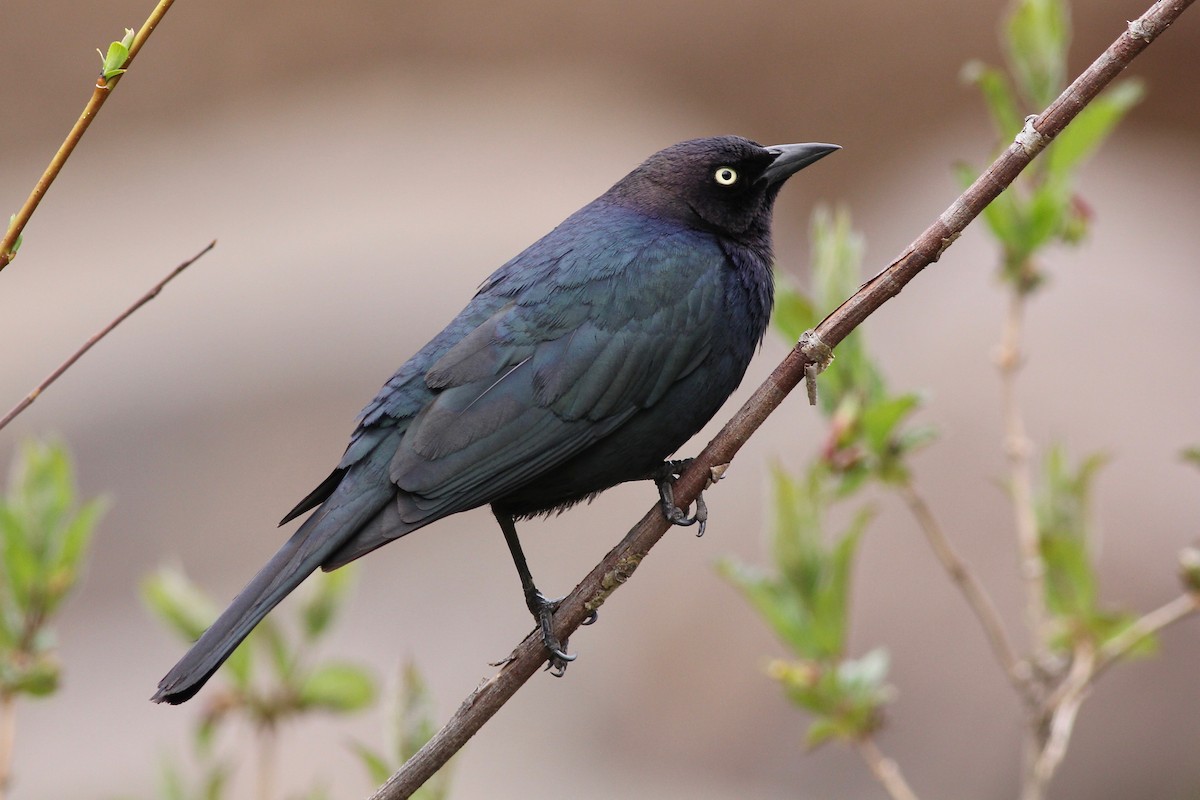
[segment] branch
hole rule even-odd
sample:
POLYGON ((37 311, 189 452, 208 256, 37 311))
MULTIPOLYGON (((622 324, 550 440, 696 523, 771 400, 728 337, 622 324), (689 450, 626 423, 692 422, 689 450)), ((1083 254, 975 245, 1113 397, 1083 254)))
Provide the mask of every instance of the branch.
POLYGON ((1028 664, 1019 658, 1007 635, 994 604, 978 579, 953 548, 933 513, 921 494, 908 482, 899 485, 898 491, 921 527, 933 551, 947 573, 961 592, 983 628, 994 653, 1001 664, 1014 687, 1027 700, 1031 700, 1028 664))
POLYGON ((1088 642, 1078 642, 1073 650, 1068 673, 1045 701, 1033 718, 1033 733, 1028 754, 1029 760, 1021 800, 1042 800, 1049 782, 1065 756, 1079 708, 1098 677, 1144 639, 1200 611, 1200 593, 1187 591, 1158 608, 1145 614, 1106 642, 1098 651, 1088 642))
MULTIPOLYGON (((81 138, 121 77, 119 74, 106 79, 102 74, 97 80, 91 97, 80 116, 21 208, 14 217, 4 237, 0 241, 0 272, 14 257, 13 247, 44 195, 59 173, 81 138)), ((160 0, 130 45, 128 56, 122 66, 127 70, 136 55, 175 0, 160 0)))
POLYGON ((918 800, 917 796, 908 785, 895 761, 884 756, 877 746, 873 737, 869 736, 857 742, 857 748, 861 756, 874 776, 893 800, 918 800))
POLYGON ((1027 623, 1032 637, 1034 664, 1044 665, 1048 659, 1046 648, 1048 620, 1045 596, 1045 567, 1040 548, 1040 539, 1033 496, 1033 479, 1030 461, 1032 444, 1027 435, 1017 393, 1017 377, 1022 366, 1021 335, 1025 304, 1025 293, 1019 288, 1013 288, 1003 330, 1002 341, 997 354, 997 365, 1001 374, 1003 412, 1005 429, 1004 448, 1009 461, 1011 499, 1013 507, 1021 578, 1024 585, 1027 623))
MULTIPOLYGON (((1193 0, 1160 0, 1135 22, 1039 116, 1029 119, 1016 141, 887 268, 871 279, 808 334, 795 347, 675 482, 676 502, 682 506, 692 503, 709 481, 713 468, 728 464, 752 434, 804 377, 807 367, 826 363, 822 353, 831 349, 945 251, 984 207, 1003 191, 1045 146, 1117 75, 1191 4, 1193 0)), ((372 800, 398 800, 409 797, 429 778, 530 678, 547 659, 539 634, 535 630, 518 645, 503 668, 474 691, 442 729, 373 795, 372 800)), ((562 642, 626 580, 669 527, 657 503, 612 551, 562 601, 554 617, 554 634, 562 642)))
POLYGON ((0 430, 6 426, 36 400, 39 395, 100 340, 141 307, 157 296, 166 285, 193 263, 215 247, 215 239, 193 257, 181 263, 140 298, 90 338, 74 353, 60 365, 0 420, 0 430))
POLYGON ((0 693, 0 800, 5 800, 8 796, 12 775, 12 761, 15 742, 15 698, 13 694, 5 691, 0 693))
POLYGON ((1072 656, 1070 671, 1046 704, 1045 711, 1036 721, 1035 739, 1038 743, 1033 761, 1027 772, 1021 796, 1022 800, 1042 800, 1049 783, 1065 755, 1069 744, 1078 711, 1087 694, 1096 663, 1096 652, 1088 642, 1081 642, 1075 646, 1072 656))
POLYGON ((1125 656, 1129 651, 1146 638, 1177 622, 1182 620, 1195 613, 1200 612, 1200 592, 1185 592, 1162 606, 1145 614, 1106 642, 1099 652, 1090 680, 1094 682, 1108 667, 1125 656))

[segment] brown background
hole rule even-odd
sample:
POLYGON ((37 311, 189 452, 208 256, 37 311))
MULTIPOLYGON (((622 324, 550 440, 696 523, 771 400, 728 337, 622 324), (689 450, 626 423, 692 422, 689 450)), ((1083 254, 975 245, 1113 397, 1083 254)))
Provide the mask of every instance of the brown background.
MULTIPOLYGON (((88 575, 60 621, 65 687, 56 699, 19 707, 16 798, 151 796, 161 757, 183 755, 196 708, 157 708, 145 700, 181 649, 139 606, 137 582, 160 563, 178 563, 217 596, 228 598, 279 544, 274 522, 338 460, 354 415, 396 367, 463 304, 482 277, 661 146, 689 137, 735 131, 764 142, 824 140, 846 147, 791 184, 776 214, 780 272, 805 279, 807 214, 816 201, 848 203, 869 240, 868 270, 886 265, 957 193, 950 163, 985 160, 991 147, 980 101, 956 76, 970 57, 996 63, 999 2, 484 3, 296 2, 178 2, 127 76, 28 228, 21 257, 0 276, 0 404, 12 404, 78 344, 176 263, 217 237, 219 248, 86 358, 0 437, 0 464, 22 438, 56 431, 75 449, 84 491, 112 495, 88 575)), ((836 746, 803 753, 804 719, 762 673, 780 647, 711 565, 724 554, 762 562, 766 467, 772 457, 798 465, 818 444, 819 421, 797 398, 772 418, 709 499, 713 520, 705 539, 673 533, 572 646, 581 656, 563 681, 540 676, 480 734, 458 762, 455 797, 881 798, 855 754, 836 746)), ((1200 442, 1197 275, 1199 12, 1193 12, 1134 64, 1149 96, 1082 178, 1098 224, 1082 248, 1047 256, 1052 283, 1029 310, 1029 363, 1021 388, 1034 438, 1113 456, 1098 485, 1102 591, 1110 601, 1147 610, 1175 594, 1174 554, 1197 536, 1199 474, 1176 459, 1181 446, 1200 442)), ((924 798, 1015 796, 1021 714, 976 625, 895 498, 883 494, 856 573, 853 653, 886 644, 899 693, 881 741, 924 798)), ((1021 620, 1008 506, 996 482, 1004 470, 997 380, 990 359, 1004 308, 988 240, 974 227, 939 263, 872 319, 867 333, 894 386, 924 389, 943 440, 918 458, 918 481, 1013 625, 1021 620)), ((530 627, 501 538, 484 511, 449 519, 368 559, 348 617, 328 649, 390 674, 401 658, 416 657, 446 715, 530 627)), ((1055 788, 1058 798, 1195 798, 1200 791, 1200 624, 1193 620, 1165 635, 1163 657, 1114 670, 1094 690, 1055 788)), ((0 208, 16 210, 87 98, 99 48, 145 18, 150 0, 8 1, 0 9, 0 208)), ((651 503, 651 488, 634 485, 563 517, 523 526, 534 571, 547 592, 564 592, 651 503)), ((371 787, 344 746, 350 737, 376 742, 383 722, 375 713, 344 721, 315 720, 284 732, 283 783, 295 792, 323 780, 336 798, 363 796, 371 787)), ((1077 2, 1072 71, 1080 69, 1144 9, 1134 0, 1077 2)), ((785 351, 773 338, 751 369, 739 401, 785 351)), ((242 732, 222 742, 226 750, 247 746, 242 732)), ((246 770, 237 796, 252 793, 246 770)))

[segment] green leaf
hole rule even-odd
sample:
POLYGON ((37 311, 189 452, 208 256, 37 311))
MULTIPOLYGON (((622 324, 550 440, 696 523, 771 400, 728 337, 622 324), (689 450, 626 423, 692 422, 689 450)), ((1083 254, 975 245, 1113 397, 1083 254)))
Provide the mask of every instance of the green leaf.
POLYGON ((230 775, 230 769, 218 765, 209 768, 203 782, 201 797, 205 800, 222 800, 226 795, 226 788, 230 775))
POLYGON ((843 652, 846 637, 851 569, 858 539, 872 515, 868 509, 859 510, 847 531, 828 547, 823 543, 822 512, 828 502, 827 473, 817 465, 803 478, 793 478, 777 466, 772 472, 775 491, 775 529, 772 543, 777 576, 770 576, 758 570, 727 559, 718 563, 719 572, 738 588, 782 641, 803 658, 820 661, 836 658, 843 652))
POLYGON ((1069 183, 1049 177, 1034 188, 1026 207, 1026 230, 1021 245, 1025 253, 1032 253, 1062 234, 1066 222, 1071 213, 1071 195, 1069 183))
POLYGON ((399 763, 405 762, 430 740, 436 732, 432 699, 426 683, 415 663, 410 660, 405 665, 403 670, 399 706, 395 717, 399 763))
POLYGON ((1200 547, 1191 546, 1183 548, 1178 555, 1179 576, 1185 590, 1192 593, 1200 593, 1200 547))
POLYGON ((29 442, 21 448, 11 470, 8 491, 0 503, 0 612, 5 618, 5 627, 11 632, 30 624, 36 628, 23 636, 27 640, 36 637, 38 630, 48 625, 54 612, 73 586, 78 575, 86 544, 99 517, 101 504, 93 500, 76 513, 76 492, 72 465, 67 448, 56 442, 29 442), (63 554, 74 556, 70 563, 63 562, 63 554), (22 615, 28 622, 17 621, 22 615))
POLYGON ((857 660, 845 660, 840 663, 838 671, 839 678, 846 686, 852 686, 870 693, 874 693, 886 684, 890 661, 889 654, 885 648, 875 648, 857 660))
POLYGON ((366 671, 353 664, 335 662, 322 665, 307 676, 300 688, 298 701, 301 708, 321 709, 339 713, 347 713, 363 709, 372 703, 376 694, 374 681, 366 671))
POLYGON ((107 510, 109 503, 105 497, 97 497, 85 504, 68 522, 63 533, 56 566, 77 571, 81 568, 96 526, 101 518, 107 510))
POLYGON ((0 687, 6 692, 13 694, 22 694, 34 697, 46 697, 57 691, 61 677, 61 668, 57 660, 48 655, 41 655, 32 663, 0 664, 0 687))
MULTIPOLYGON (((1096 614, 1088 620, 1088 627, 1095 641, 1102 645, 1122 633, 1137 621, 1136 615, 1127 613, 1114 612, 1096 614)), ((1143 658, 1155 655, 1159 652, 1159 641, 1157 635, 1149 635, 1138 640, 1123 656, 1129 658, 1143 658)))
POLYGON ((224 717, 224 713, 216 712, 210 712, 203 715, 193 731, 193 743, 197 754, 203 757, 208 757, 212 755, 217 729, 220 722, 224 717))
POLYGON ((898 435, 896 441, 901 451, 906 455, 922 448, 936 440, 938 436, 938 432, 936 428, 930 425, 915 425, 902 430, 898 435))
POLYGON ((998 137, 1002 141, 1012 140, 1023 128, 1025 115, 1021 113, 1010 82, 1005 74, 999 69, 985 65, 978 61, 972 61, 964 65, 961 75, 963 79, 977 86, 981 91, 998 137))
POLYGON ((921 405, 921 397, 914 393, 887 397, 864 408, 861 419, 862 429, 869 447, 877 456, 885 456, 899 434, 897 429, 906 418, 921 405))
POLYGON ((1071 467, 1063 448, 1056 446, 1047 451, 1035 503, 1041 551, 1045 566, 1046 603, 1060 631, 1053 642, 1057 648, 1069 649, 1073 641, 1082 638, 1095 644, 1103 642, 1124 624, 1120 613, 1100 609, 1098 584, 1090 550, 1093 537, 1090 509, 1090 496, 1094 479, 1107 459, 1102 455, 1093 455, 1083 460, 1078 467, 1071 467))
POLYGON ((830 642, 830 646, 836 646, 836 653, 844 652, 849 615, 849 603, 852 569, 859 542, 874 514, 872 508, 861 508, 855 515, 848 529, 835 544, 831 551, 828 581, 822 593, 817 612, 819 616, 835 621, 836 642, 830 642))
POLYGON ((256 640, 262 636, 261 630, 265 624, 268 628, 274 624, 271 619, 266 619, 257 626, 246 639, 233 652, 222 667, 224 673, 234 688, 241 694, 247 694, 251 692, 256 660, 255 655, 257 648, 255 644, 256 640))
POLYGON ((352 567, 348 566, 329 573, 321 573, 315 583, 315 590, 301 609, 301 613, 305 635, 310 640, 315 640, 326 632, 345 599, 349 589, 353 585, 354 571, 352 567))
POLYGON ((794 596, 785 593, 779 582, 770 579, 760 571, 752 567, 738 563, 730 559, 722 559, 716 564, 719 574, 739 589, 780 640, 798 654, 809 654, 817 650, 810 632, 811 624, 801 605, 794 602, 794 596))
POLYGON ((175 764, 171 762, 163 762, 160 780, 160 792, 164 800, 188 800, 184 778, 175 764))
POLYGON ((5 536, 0 556, 3 560, 2 566, 8 587, 9 597, 16 611, 23 615, 32 612, 40 570, 33 543, 34 536, 16 515, 9 512, 4 514, 4 526, 5 536))
POLYGON ((387 781, 394 771, 380 754, 360 743, 354 742, 349 745, 353 751, 357 755, 367 771, 371 782, 376 785, 380 785, 387 781))
POLYGON ((842 737, 841 727, 836 719, 825 717, 821 717, 813 721, 806 732, 805 743, 807 748, 814 749, 828 741, 842 737))
POLYGON ((787 284, 777 286, 772 323, 776 329, 788 343, 795 343, 803 333, 815 327, 819 321, 816 311, 810 299, 787 284))
POLYGON ((107 55, 101 53, 102 63, 102 75, 106 80, 126 72, 123 68, 129 57, 129 51, 134 38, 134 30, 126 28, 125 37, 121 40, 110 44, 107 55))
MULTIPOLYGON (((21 246, 23 238, 23 234, 18 234, 18 235, 9 251, 10 255, 15 256, 21 246)), ((10 215, 9 230, 15 224, 17 215, 15 214, 10 215)))
POLYGON ((91 500, 61 526, 53 546, 54 552, 49 552, 44 574, 46 582, 45 591, 45 614, 53 613, 74 587, 82 570, 89 546, 98 523, 108 507, 107 500, 102 497, 91 500))
POLYGON ((1063 130, 1049 146, 1044 155, 1047 174, 1065 176, 1075 167, 1090 156, 1103 142, 1115 127, 1144 96, 1144 90, 1140 81, 1127 79, 1111 87, 1082 109, 1072 122, 1063 130))
POLYGON ((858 288, 865 242, 862 236, 853 229, 850 214, 845 208, 839 208, 832 212, 825 206, 819 206, 813 210, 810 232, 815 291, 818 308, 824 313, 832 311, 858 288))
POLYGON ((216 618, 216 610, 210 599, 205 595, 178 569, 162 568, 142 581, 142 598, 147 607, 170 629, 188 643, 194 642, 216 618))
MULTIPOLYGON (((361 743, 353 743, 351 747, 369 773, 372 783, 377 785, 383 782, 432 738, 436 730, 433 715, 433 702, 425 682, 414 662, 409 661, 404 664, 396 692, 392 696, 385 714, 389 727, 386 737, 392 751, 389 757, 361 743)), ((413 795, 414 800, 444 800, 448 795, 453 758, 413 795)))
MULTIPOLYGON (((1021 249, 1025 248, 1023 232, 1024 227, 1023 216, 1018 196, 1013 188, 1009 186, 984 208, 982 215, 985 223, 995 238, 1008 249, 1021 249)), ((971 185, 978 176, 978 170, 968 165, 960 164, 955 167, 955 171, 961 185, 965 188, 971 185)))
POLYGON ((1018 0, 1005 26, 1004 43, 1008 62, 1017 84, 1029 102, 1036 108, 1043 108, 1055 99, 1065 85, 1067 52, 1070 38, 1069 14, 1064 0, 1018 0))
POLYGON ((265 649, 269 655, 276 679, 283 685, 289 685, 292 679, 296 661, 296 656, 279 627, 273 620, 267 619, 260 623, 254 630, 252 647, 265 649))
POLYGON ((1182 450, 1180 454, 1180 458, 1200 468, 1200 446, 1193 446, 1182 450))

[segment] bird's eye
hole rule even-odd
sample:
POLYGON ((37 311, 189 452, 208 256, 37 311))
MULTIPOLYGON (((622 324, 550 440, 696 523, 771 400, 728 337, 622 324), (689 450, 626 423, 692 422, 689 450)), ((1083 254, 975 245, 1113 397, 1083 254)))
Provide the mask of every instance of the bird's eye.
POLYGON ((738 173, 732 167, 722 166, 717 169, 714 176, 717 183, 726 186, 734 184, 738 179, 738 173))

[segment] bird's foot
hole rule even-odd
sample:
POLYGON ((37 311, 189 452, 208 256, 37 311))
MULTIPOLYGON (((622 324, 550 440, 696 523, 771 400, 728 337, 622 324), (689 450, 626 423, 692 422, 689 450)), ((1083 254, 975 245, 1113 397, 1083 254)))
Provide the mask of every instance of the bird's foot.
POLYGON ((674 461, 666 461, 653 476, 659 489, 661 505, 665 517, 671 524, 686 527, 699 523, 697 537, 704 536, 708 514, 702 491, 696 498, 695 515, 689 516, 686 510, 679 507, 674 503, 673 482, 692 461, 692 458, 674 461))
MULTIPOLYGON (((527 597, 527 606, 537 622, 543 644, 549 655, 545 669, 556 677, 563 677, 569 663, 578 657, 567 652, 568 641, 565 637, 560 642, 553 632, 554 615, 563 598, 551 600, 536 591, 527 597)), ((592 625, 598 618, 597 611, 592 610, 580 625, 592 625)))

